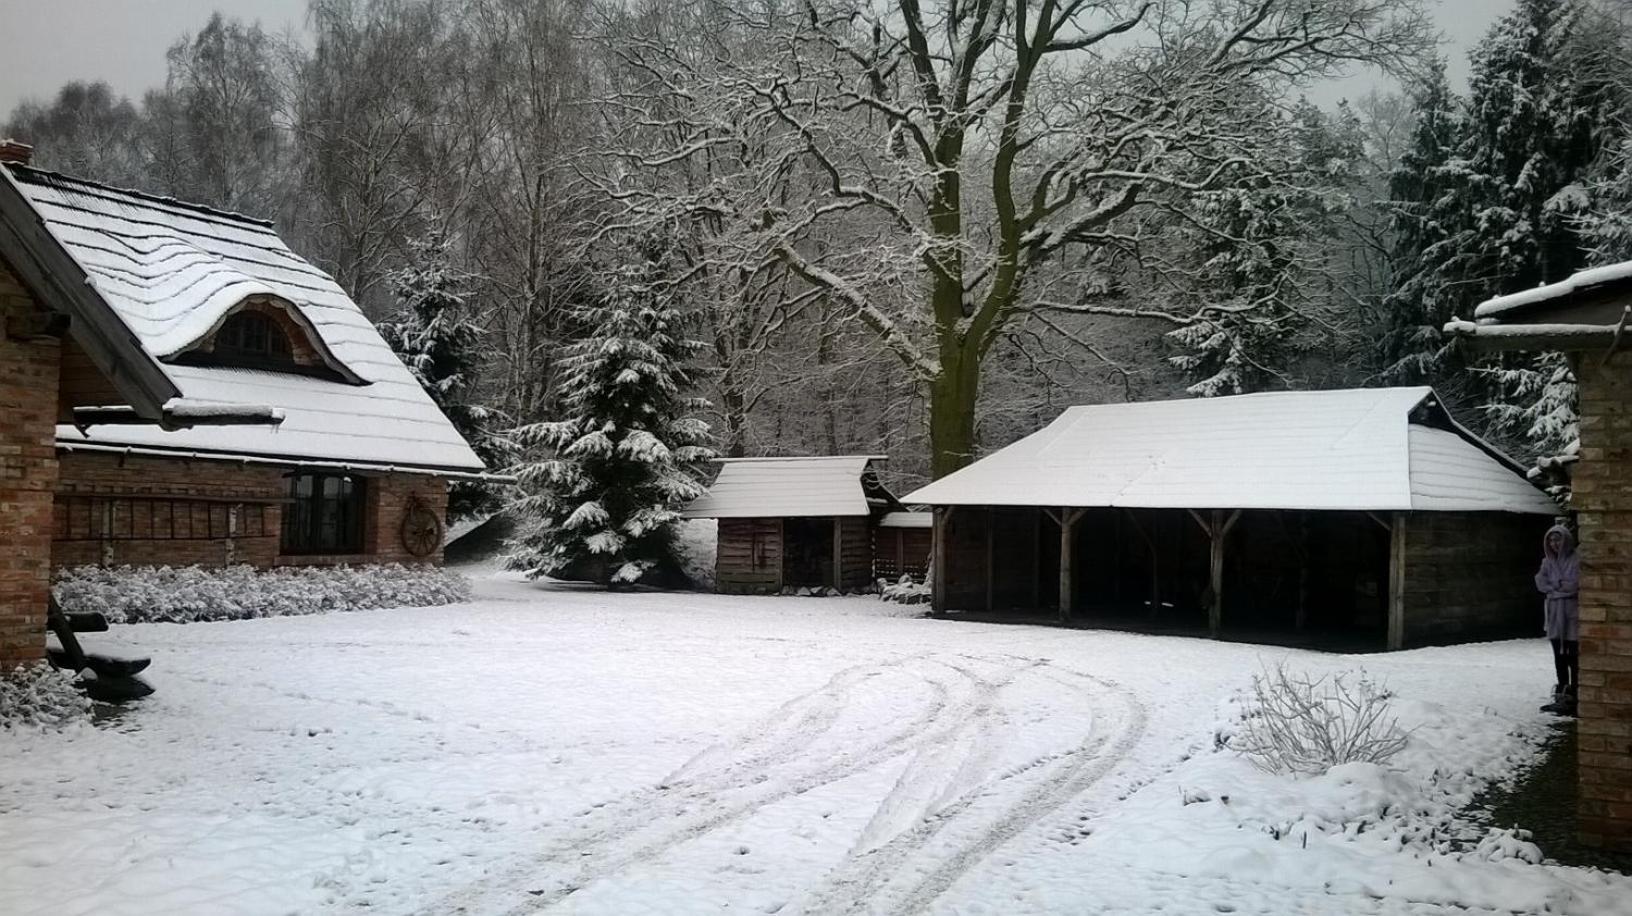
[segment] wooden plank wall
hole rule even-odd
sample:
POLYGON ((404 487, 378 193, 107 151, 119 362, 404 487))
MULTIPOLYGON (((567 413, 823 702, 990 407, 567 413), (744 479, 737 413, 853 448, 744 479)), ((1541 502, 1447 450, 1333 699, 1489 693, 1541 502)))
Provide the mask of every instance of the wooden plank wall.
POLYGON ((72 420, 72 408, 82 406, 106 406, 126 404, 125 399, 95 366, 80 345, 70 337, 64 337, 62 343, 58 388, 58 418, 64 421, 72 420))
POLYGON ((781 520, 776 518, 724 518, 718 520, 718 542, 716 564, 716 587, 718 592, 730 594, 759 594, 774 593, 781 588, 782 553, 781 520))
POLYGON ((873 529, 870 518, 866 516, 834 518, 842 539, 840 550, 841 573, 841 589, 846 591, 864 589, 872 583, 873 569, 873 529))
POLYGON ((874 535, 874 576, 895 583, 904 573, 921 579, 927 574, 933 539, 931 528, 875 528, 874 535))
POLYGON ((1542 537, 1552 521, 1548 517, 1502 513, 1461 513, 1417 512, 1405 514, 1403 580, 1404 643, 1406 647, 1457 642, 1483 637, 1534 635, 1540 633, 1542 600, 1532 581, 1542 555, 1542 537))

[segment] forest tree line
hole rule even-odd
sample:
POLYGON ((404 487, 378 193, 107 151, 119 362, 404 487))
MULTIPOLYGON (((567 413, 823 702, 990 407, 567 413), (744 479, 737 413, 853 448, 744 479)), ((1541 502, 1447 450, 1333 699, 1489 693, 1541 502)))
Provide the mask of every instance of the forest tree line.
POLYGON ((1357 385, 1434 384, 1470 423, 1528 461, 1568 451, 1574 438, 1573 378, 1558 356, 1487 357, 1464 352, 1439 330, 1488 297, 1562 279, 1580 267, 1632 257, 1632 49, 1624 0, 1518 0, 1471 51, 1465 91, 1447 82, 1443 46, 1418 0, 1151 0, 312 0, 302 33, 285 37, 219 14, 170 46, 165 86, 127 100, 102 83, 75 83, 14 109, 1 132, 33 144, 37 166, 274 219, 294 249, 325 269, 386 328, 387 337, 493 464, 525 466, 528 456, 567 450, 559 424, 584 420, 586 343, 644 333, 616 305, 632 303, 672 346, 660 401, 683 415, 677 448, 733 455, 885 453, 900 484, 942 475, 1047 423, 1067 404, 1357 385), (1309 95, 1358 68, 1377 74, 1379 89, 1340 104, 1316 105, 1309 95))

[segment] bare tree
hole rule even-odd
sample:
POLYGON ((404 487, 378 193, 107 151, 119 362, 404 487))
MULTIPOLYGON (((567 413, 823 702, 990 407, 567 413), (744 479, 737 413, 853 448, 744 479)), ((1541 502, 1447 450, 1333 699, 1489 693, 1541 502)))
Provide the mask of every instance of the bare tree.
MULTIPOLYGON (((1353 62, 1398 66, 1413 60, 1431 41, 1416 0, 1217 0, 1211 3, 988 0, 810 0, 738 10, 704 0, 684 9, 730 27, 708 56, 685 54, 661 30, 625 38, 614 52, 668 90, 659 101, 615 100, 648 127, 643 147, 623 151, 650 169, 717 159, 748 141, 765 150, 726 173, 694 166, 689 174, 706 182, 656 188, 643 178, 609 187, 627 220, 709 218, 756 237, 758 260, 775 260, 875 334, 927 393, 933 474, 941 476, 974 458, 976 405, 986 358, 1018 317, 1041 309, 1152 318, 1173 328, 1218 315, 1207 302, 1183 310, 1107 299, 1127 270, 1162 271, 1161 233, 1182 222, 1221 244, 1253 242, 1196 216, 1198 195, 1297 180, 1295 117, 1285 101, 1295 89, 1353 62)), ((1085 352, 1103 349, 1084 338, 1085 352)))

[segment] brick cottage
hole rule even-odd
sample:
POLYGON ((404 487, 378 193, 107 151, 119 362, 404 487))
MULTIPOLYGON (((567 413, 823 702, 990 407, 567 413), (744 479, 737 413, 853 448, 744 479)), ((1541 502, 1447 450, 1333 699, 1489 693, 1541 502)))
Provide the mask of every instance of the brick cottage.
POLYGON ((273 565, 440 561, 448 480, 483 476, 483 465, 358 308, 330 277, 290 251, 268 222, 29 168, 27 146, 0 142, 0 551, 0 669, 43 658, 45 606, 51 568, 81 564, 273 565))
MULTIPOLYGON (((1632 850, 1632 327, 1632 262, 1580 272, 1566 281, 1485 302, 1478 308, 1474 322, 1456 321, 1445 328, 1484 350, 1567 352, 1579 386, 1580 445, 1573 477, 1572 505, 1577 514, 1581 547, 1581 642, 1579 712, 1579 832, 1584 843, 1632 850)), ((1540 667, 1538 682, 1546 680, 1545 666, 1540 667)))

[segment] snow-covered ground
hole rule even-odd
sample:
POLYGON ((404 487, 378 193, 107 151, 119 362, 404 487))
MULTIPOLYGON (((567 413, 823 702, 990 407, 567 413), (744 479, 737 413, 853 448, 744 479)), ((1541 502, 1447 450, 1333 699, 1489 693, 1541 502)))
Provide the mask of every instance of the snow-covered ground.
POLYGON ((479 580, 475 602, 447 607, 186 625, 132 624, 89 639, 97 647, 153 654, 156 695, 101 727, 0 737, 0 913, 593 913, 1256 913, 1625 912, 1632 879, 1523 862, 1534 850, 1513 838, 1491 837, 1474 853, 1433 852, 1480 778, 1504 774, 1528 757, 1547 724, 1535 710, 1551 673, 1539 639, 1354 658, 1197 640, 913 619, 920 610, 867 599, 732 598, 677 594, 618 595, 493 577, 479 580), (1413 744, 1390 770, 1354 764, 1310 780, 1268 776, 1214 743, 1254 671, 1280 660, 1317 672, 1364 666, 1394 689, 1413 744))

